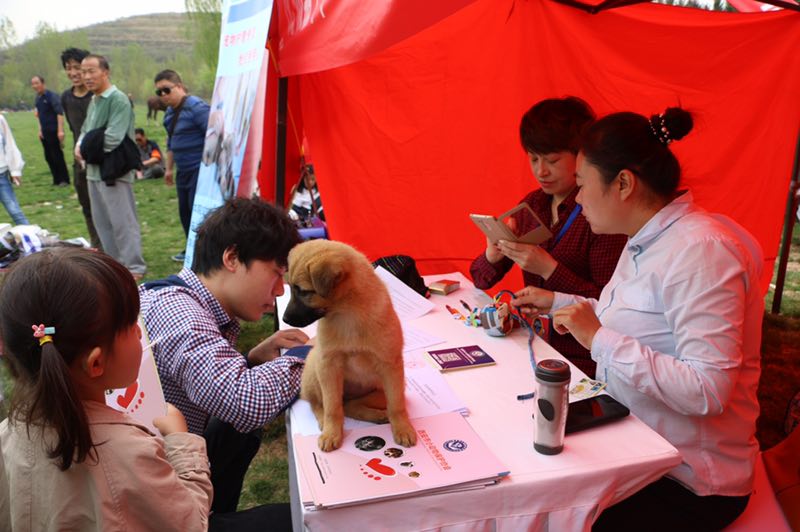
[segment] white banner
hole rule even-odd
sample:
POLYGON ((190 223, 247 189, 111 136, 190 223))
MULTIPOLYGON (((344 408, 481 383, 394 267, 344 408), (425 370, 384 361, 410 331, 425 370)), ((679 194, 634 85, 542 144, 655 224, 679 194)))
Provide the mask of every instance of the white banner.
MULTIPOLYGON (((225 0, 223 4, 218 66, 203 154, 194 202, 184 266, 191 267, 197 228, 208 212, 218 207, 227 199, 234 196, 239 186, 242 168, 262 66, 266 53, 265 47, 273 8, 273 0, 225 0)), ((247 174, 246 179, 254 180, 256 176, 247 174)))

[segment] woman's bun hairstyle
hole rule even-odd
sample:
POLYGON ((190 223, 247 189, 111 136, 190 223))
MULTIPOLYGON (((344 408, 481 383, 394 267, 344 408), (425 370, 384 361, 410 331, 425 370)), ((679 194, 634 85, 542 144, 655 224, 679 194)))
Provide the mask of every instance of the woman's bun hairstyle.
POLYGON ((650 127, 653 134, 662 144, 667 145, 672 142, 679 140, 686 136, 691 130, 693 126, 693 120, 690 113, 678 107, 669 107, 662 114, 650 116, 649 121, 650 127))
POLYGON ((590 163, 597 166, 606 184, 610 184, 623 169, 632 171, 657 195, 664 198, 672 197, 679 185, 681 174, 680 164, 668 146, 671 142, 682 139, 692 130, 693 122, 691 113, 678 107, 670 107, 660 114, 647 117, 637 113, 627 112, 614 113, 601 118, 589 127, 581 142, 581 151, 590 163))

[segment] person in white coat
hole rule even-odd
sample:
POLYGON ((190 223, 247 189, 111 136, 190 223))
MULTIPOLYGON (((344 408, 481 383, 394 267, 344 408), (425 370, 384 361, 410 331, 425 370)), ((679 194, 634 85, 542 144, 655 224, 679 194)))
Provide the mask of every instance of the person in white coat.
POLYGON ((0 200, 11 218, 15 225, 30 224, 20 206, 13 187, 21 185, 22 171, 25 163, 15 141, 10 128, 4 116, 0 115, 0 200))
POLYGON ((597 365, 597 378, 607 383, 607 390, 680 451, 682 463, 628 499, 602 511, 592 530, 720 530, 736 519, 746 507, 752 489, 754 466, 759 447, 755 435, 759 407, 756 395, 760 373, 760 341, 764 301, 759 284, 763 260, 760 246, 746 230, 727 217, 708 213, 694 203, 691 192, 679 190, 680 165, 668 146, 692 130, 692 116, 681 108, 672 108, 649 118, 633 113, 616 113, 600 119, 586 131, 577 160, 577 199, 593 231, 598 234, 624 233, 630 237, 611 278, 597 300, 527 287, 512 303, 532 313, 551 311, 556 332, 569 332, 588 349, 597 365))

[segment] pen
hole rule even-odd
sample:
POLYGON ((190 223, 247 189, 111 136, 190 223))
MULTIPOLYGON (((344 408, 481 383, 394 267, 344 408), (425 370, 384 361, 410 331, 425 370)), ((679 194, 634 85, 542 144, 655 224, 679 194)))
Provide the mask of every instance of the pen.
POLYGON ((460 299, 461 300, 459 300, 463 307, 470 313, 472 313, 472 309, 465 301, 460 299))
POLYGON ((160 337, 154 340, 150 343, 142 348, 142 351, 146 351, 146 350, 151 348, 161 341, 163 338, 164 337, 160 337))
POLYGON ((452 307, 448 305, 445 305, 448 311, 453 315, 454 319, 462 320, 466 319, 465 318, 459 311, 452 307))

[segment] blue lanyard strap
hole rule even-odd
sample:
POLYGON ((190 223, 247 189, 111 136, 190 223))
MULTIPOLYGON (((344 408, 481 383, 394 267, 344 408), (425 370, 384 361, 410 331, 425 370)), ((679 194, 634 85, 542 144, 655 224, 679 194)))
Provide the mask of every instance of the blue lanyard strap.
MULTIPOLYGON (((458 311, 448 305, 446 305, 448 311, 453 315, 455 319, 463 320, 466 326, 478 327, 482 326, 482 313, 489 309, 494 310, 500 302, 501 295, 509 295, 512 299, 517 298, 515 294, 508 290, 501 290, 495 295, 491 304, 485 306, 483 310, 476 308, 472 309, 466 318, 458 311)), ((515 312, 510 304, 509 307, 509 317, 513 320, 517 321, 528 333, 528 347, 530 362, 532 369, 535 374, 536 364, 536 360, 533 347, 533 343, 537 334, 535 329, 522 315, 519 311, 515 312)), ((534 397, 534 392, 517 395, 517 400, 526 400, 534 397)), ((469 305, 462 301, 462 305, 469 310, 469 305)))
MULTIPOLYGON (((528 341, 528 346, 530 362, 532 369, 535 374, 536 364, 536 360, 533 347, 533 343, 536 336, 536 332, 531 324, 523 317, 521 313, 515 313, 510 309, 512 308, 509 304, 509 313, 512 319, 520 323, 521 326, 527 331, 529 336, 528 341)), ((495 303, 499 302, 500 297, 505 294, 510 295, 512 299, 516 298, 515 294, 508 290, 501 290, 494 298, 495 303)), ((517 396, 517 400, 525 400, 532 399, 535 395, 532 391, 531 393, 521 394, 517 396)))
POLYGON ((565 223, 555 238, 551 247, 555 247, 562 238, 571 225, 580 213, 582 209, 581 204, 577 204, 573 210, 565 223))

